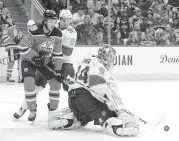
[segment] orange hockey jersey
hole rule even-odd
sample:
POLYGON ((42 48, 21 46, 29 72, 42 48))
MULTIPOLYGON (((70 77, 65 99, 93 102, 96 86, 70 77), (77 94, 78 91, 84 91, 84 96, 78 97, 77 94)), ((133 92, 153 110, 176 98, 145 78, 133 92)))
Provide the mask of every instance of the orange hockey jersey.
POLYGON ((51 57, 54 62, 55 68, 55 70, 61 70, 63 62, 62 45, 62 33, 58 28, 54 28, 54 30, 48 34, 45 34, 43 29, 43 25, 39 25, 37 30, 30 33, 28 33, 24 36, 23 37, 20 42, 19 45, 18 49, 19 49, 22 61, 23 60, 27 60, 32 62, 33 63, 33 61, 31 61, 31 57, 32 58, 35 56, 43 55, 45 58, 45 60, 44 65, 48 64, 50 60, 51 57))

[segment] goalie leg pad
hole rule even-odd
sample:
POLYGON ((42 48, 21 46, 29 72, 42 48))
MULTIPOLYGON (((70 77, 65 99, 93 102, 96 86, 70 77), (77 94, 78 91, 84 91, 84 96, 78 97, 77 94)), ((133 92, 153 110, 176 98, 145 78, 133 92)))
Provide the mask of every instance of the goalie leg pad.
POLYGON ((48 119, 48 127, 53 130, 62 129, 73 129, 80 128, 81 126, 81 122, 77 120, 76 116, 73 113, 69 108, 64 108, 64 109, 52 111, 49 112, 48 119))
POLYGON ((118 117, 119 118, 113 117, 110 118, 106 120, 106 121, 103 125, 103 132, 108 134, 120 136, 137 136, 140 132, 139 128, 139 124, 138 120, 134 117, 129 117, 128 120, 124 119, 126 120, 121 119, 118 117))

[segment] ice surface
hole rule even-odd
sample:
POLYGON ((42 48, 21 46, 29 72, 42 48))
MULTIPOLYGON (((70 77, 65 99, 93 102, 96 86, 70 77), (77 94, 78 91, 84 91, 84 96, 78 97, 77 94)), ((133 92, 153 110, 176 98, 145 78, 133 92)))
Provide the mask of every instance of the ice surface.
MULTIPOLYGON (((152 130, 144 132, 137 137, 115 137, 101 133, 101 127, 95 126, 91 124, 88 125, 84 128, 77 130, 69 131, 50 131, 47 127, 47 116, 48 112, 46 104, 48 103, 48 92, 49 88, 44 89, 42 93, 38 97, 37 103, 38 105, 38 112, 36 120, 33 126, 27 122, 28 112, 19 120, 16 122, 12 121, 13 117, 13 113, 17 111, 20 107, 22 103, 24 96, 23 85, 15 84, 0 84, 0 141, 50 141, 58 141, 62 140, 69 141, 117 141, 121 140, 128 141, 151 141, 155 140, 168 141, 170 140, 175 141, 179 140, 178 132, 179 122, 179 81, 133 81, 131 82, 127 81, 119 82, 119 88, 120 94, 126 105, 129 110, 144 119, 150 122, 154 121, 158 115, 162 115, 166 118, 161 124, 152 130), (168 132, 164 131, 163 129, 166 124, 171 128, 168 132)), ((59 108, 67 107, 67 93, 62 91, 61 91, 59 108)), ((146 126, 142 126, 142 128, 146 126)))

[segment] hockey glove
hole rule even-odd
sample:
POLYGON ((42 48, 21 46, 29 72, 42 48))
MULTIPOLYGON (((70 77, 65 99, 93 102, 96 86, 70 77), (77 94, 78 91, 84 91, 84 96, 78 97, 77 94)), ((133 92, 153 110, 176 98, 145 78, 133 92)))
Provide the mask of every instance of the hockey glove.
POLYGON ((61 83, 63 82, 63 79, 61 75, 61 71, 56 71, 57 76, 56 74, 55 78, 56 80, 61 83))
POLYGON ((62 67, 61 74, 64 79, 66 79, 68 75, 73 78, 74 78, 75 74, 75 71, 73 67, 73 64, 67 63, 63 63, 62 67))
POLYGON ((34 63, 36 66, 42 66, 44 63, 44 57, 42 56, 37 56, 39 57, 36 56, 31 59, 34 63))
POLYGON ((68 84, 67 84, 63 82, 62 81, 63 90, 68 92, 69 87, 68 84))

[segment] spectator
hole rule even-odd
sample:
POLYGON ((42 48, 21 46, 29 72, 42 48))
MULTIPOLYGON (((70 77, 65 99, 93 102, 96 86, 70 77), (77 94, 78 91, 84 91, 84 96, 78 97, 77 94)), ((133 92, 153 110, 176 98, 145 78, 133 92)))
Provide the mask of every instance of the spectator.
POLYGON ((81 6, 78 8, 78 12, 74 13, 72 17, 72 24, 75 29, 78 25, 80 25, 84 23, 84 16, 85 18, 84 12, 82 7, 81 6))
POLYGON ((142 24, 143 20, 143 15, 142 17, 141 9, 140 9, 136 7, 134 11, 134 15, 135 14, 132 18, 134 25, 135 23, 142 24))
POLYGON ((104 43, 104 35, 103 31, 99 30, 96 36, 96 43, 94 44, 99 45, 105 44, 104 43))
POLYGON ((1 0, 0 3, 0 8, 2 11, 2 15, 5 20, 5 17, 9 14, 10 14, 9 10, 8 9, 4 7, 4 4, 1 0))
POLYGON ((120 29, 121 21, 120 17, 117 16, 114 22, 114 26, 113 30, 116 31, 116 30, 119 31, 120 29))
POLYGON ((170 45, 170 43, 168 37, 168 33, 164 31, 160 33, 160 37, 156 44, 157 45, 161 45, 159 46, 164 45, 170 45))
POLYGON ((154 24, 154 20, 155 21, 153 16, 153 12, 149 10, 148 13, 147 17, 146 21, 147 19, 147 24, 152 25, 150 24, 154 24))
POLYGON ((169 20, 167 11, 164 11, 163 16, 161 20, 163 20, 161 22, 165 25, 169 24, 169 20))
POLYGON ((118 16, 120 14, 120 10, 118 4, 116 3, 112 3, 111 12, 115 15, 113 16, 118 16))
POLYGON ((140 4, 140 8, 143 16, 146 17, 147 17, 148 11, 152 3, 152 0, 146 0, 144 1, 143 2, 141 6, 140 4))
MULTIPOLYGON (((54 10, 57 14, 58 15, 59 15, 61 8, 60 6, 59 8, 59 3, 62 1, 60 0, 61 1, 57 0, 47 0, 47 9, 54 10)), ((62 7, 62 9, 63 9, 63 8, 62 7)))
POLYGON ((87 8, 90 9, 90 8, 94 10, 94 12, 98 12, 101 8, 102 3, 100 2, 102 1, 95 0, 91 0, 87 2, 87 8))
POLYGON ((121 24, 123 22, 128 23, 129 19, 127 12, 127 10, 122 10, 120 16, 121 14, 121 24))
POLYGON ((98 20, 96 25, 94 26, 96 30, 100 30, 104 31, 104 27, 103 22, 104 24, 104 19, 103 15, 102 15, 98 17, 98 20))
POLYGON ((121 38, 124 39, 129 38, 129 30, 128 26, 126 22, 122 22, 121 25, 121 31, 120 29, 121 33, 121 38))
POLYGON ((121 37, 121 32, 119 30, 118 33, 117 31, 112 39, 112 45, 124 45, 124 42, 122 38, 121 37))
POLYGON ((174 17, 172 26, 173 30, 174 30, 179 28, 179 19, 177 18, 175 18, 174 17))
POLYGON ((168 39, 171 45, 174 44, 175 40, 174 42, 174 36, 173 31, 171 27, 171 25, 167 24, 165 28, 165 30, 168 35, 168 39))
POLYGON ((145 40, 148 41, 154 41, 154 37, 151 33, 149 29, 150 28, 146 28, 145 35, 145 40))
POLYGON ((92 25, 96 25, 99 17, 100 15, 100 14, 93 12, 95 11, 91 8, 89 8, 88 11, 88 15, 90 19, 90 21, 94 24, 92 25))
POLYGON ((156 14, 154 22, 154 26, 159 26, 163 24, 162 21, 162 17, 158 14, 156 14))
POLYGON ((177 0, 169 0, 168 4, 171 4, 173 6, 179 7, 179 1, 177 0))
POLYGON ((169 24, 173 24, 173 11, 169 11, 168 16, 169 24))
POLYGON ((179 45, 179 30, 176 30, 174 33, 175 41, 174 45, 179 45))
POLYGON ((139 42, 146 40, 145 39, 145 33, 141 31, 140 24, 138 23, 137 22, 134 26, 134 31, 138 32, 137 33, 137 38, 139 42))
POLYGON ((163 0, 155 0, 152 4, 150 8, 153 12, 154 13, 154 17, 155 19, 155 14, 159 14, 161 17, 163 13, 162 11, 164 10, 164 4, 163 0))
POLYGON ((96 42, 95 37, 97 32, 93 25, 90 21, 89 17, 87 16, 85 16, 84 20, 84 24, 78 25, 76 28, 76 30, 78 34, 78 40, 77 40, 80 44, 87 45, 91 45, 95 44, 95 40, 96 42))
POLYGON ((148 24, 147 17, 144 17, 142 24, 140 24, 141 31, 144 32, 145 32, 147 27, 148 27, 148 24))
POLYGON ((98 13, 104 16, 105 17, 109 16, 108 15, 108 12, 106 7, 106 3, 103 3, 101 8, 98 13))
POLYGON ((132 31, 131 33, 130 31, 129 38, 126 43, 126 45, 134 46, 139 45, 140 45, 140 44, 137 37, 137 32, 136 31, 132 31))
MULTIPOLYGON (((69 9, 73 11, 73 13, 77 12, 79 7, 83 7, 84 11, 86 8, 86 7, 87 6, 83 5, 82 0, 69 0, 70 2, 70 4, 69 9)), ((67 3, 63 4, 66 5, 67 5, 67 3)))
POLYGON ((175 17, 179 19, 179 12, 177 12, 177 17, 175 17))

